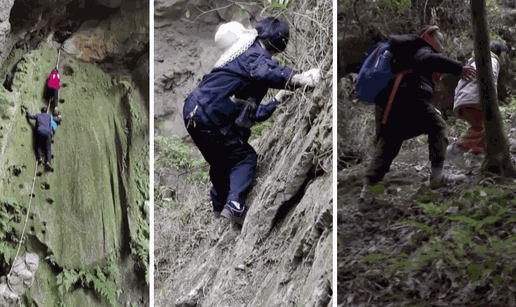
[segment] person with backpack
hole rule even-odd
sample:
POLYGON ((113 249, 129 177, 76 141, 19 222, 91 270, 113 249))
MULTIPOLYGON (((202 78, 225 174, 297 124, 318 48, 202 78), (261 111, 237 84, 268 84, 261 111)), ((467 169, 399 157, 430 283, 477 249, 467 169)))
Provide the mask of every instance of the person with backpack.
POLYGON ((58 100, 58 92, 60 88, 60 76, 58 71, 57 68, 53 69, 49 76, 49 80, 47 85, 53 96, 55 102, 54 106, 57 106, 58 100))
POLYGON ((204 76, 201 82, 186 99, 183 108, 183 118, 188 132, 210 166, 210 179, 213 185, 210 193, 215 219, 221 216, 239 224, 243 223, 248 207, 245 203, 246 198, 255 179, 255 170, 257 162, 256 152, 248 142, 251 133, 250 128, 254 123, 267 120, 279 104, 285 102, 292 93, 283 89, 292 89, 302 86, 315 87, 320 81, 320 69, 314 69, 304 72, 298 72, 287 66, 282 67, 271 57, 285 50, 289 39, 289 29, 281 20, 270 17, 257 23, 254 29, 247 29, 238 22, 223 23, 218 29, 215 35, 215 43, 223 52, 211 72, 204 76), (259 104, 270 88, 281 89, 268 104, 259 104))
MULTIPOLYGON (((462 156, 467 152, 473 153, 476 158, 485 153, 486 147, 486 136, 483 121, 483 117, 479 91, 478 81, 476 78, 471 81, 459 80, 455 92, 453 110, 456 115, 462 119, 466 120, 469 125, 468 130, 461 136, 457 142, 449 145, 446 152, 446 157, 451 157, 455 159, 457 155, 462 156)), ((507 46, 497 40, 490 43, 493 78, 496 90, 500 68, 503 64, 508 51, 507 46)), ((476 63, 473 57, 468 60, 467 66, 476 70, 476 63)))
MULTIPOLYGON (((51 152, 52 117, 50 114, 47 114, 47 107, 43 107, 40 114, 31 115, 27 109, 26 114, 26 118, 36 120, 36 143, 37 153, 36 151, 37 159, 39 164, 43 164, 42 152, 46 153, 46 159, 45 168, 50 171, 54 170, 51 164, 52 155, 51 152)), ((54 118, 54 122, 61 123, 61 117, 54 118)))
MULTIPOLYGON (((388 60, 377 60, 378 65, 389 64, 391 75, 387 81, 387 86, 379 90, 374 99, 379 126, 373 157, 366 171, 364 182, 359 202, 364 204, 358 207, 367 209, 366 204, 372 199, 372 193, 368 187, 379 183, 390 169, 390 165, 401 149, 403 141, 423 134, 428 134, 429 150, 429 156, 431 163, 431 172, 429 182, 431 188, 440 187, 455 179, 464 179, 460 177, 445 176, 442 172, 445 150, 448 142, 445 123, 440 114, 430 103, 436 81, 438 81, 439 74, 448 73, 470 80, 475 74, 475 70, 463 66, 458 62, 439 53, 443 49, 444 37, 437 26, 424 26, 418 35, 409 34, 405 35, 391 35, 389 41, 389 48, 378 55, 388 60)), ((365 62, 363 68, 375 54, 373 53, 365 62)), ((357 89, 359 81, 357 78, 357 89)))

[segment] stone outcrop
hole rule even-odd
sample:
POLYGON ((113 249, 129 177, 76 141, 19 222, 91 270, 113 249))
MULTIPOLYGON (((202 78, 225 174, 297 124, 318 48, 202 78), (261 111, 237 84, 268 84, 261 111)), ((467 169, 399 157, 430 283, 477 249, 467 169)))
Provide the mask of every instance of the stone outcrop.
MULTIPOLYGON (((184 246, 191 258, 169 260, 182 264, 172 268, 170 274, 166 271, 167 263, 155 264, 166 277, 155 289, 155 306, 199 307, 206 306, 234 307, 239 306, 332 306, 332 281, 332 95, 332 57, 324 49, 319 53, 313 49, 302 51, 307 46, 301 46, 301 39, 288 44, 296 44, 290 56, 295 57, 296 52, 314 55, 305 59, 296 58, 296 68, 310 69, 314 62, 323 72, 324 81, 313 91, 299 89, 293 99, 277 108, 276 116, 264 136, 252 144, 258 154, 257 181, 246 201, 250 208, 242 228, 225 223, 223 219, 211 221, 203 226, 203 233, 210 233, 209 237, 199 240, 194 247, 184 246)), ((163 95, 171 92, 169 103, 177 103, 176 110, 181 110, 184 99, 205 74, 211 70, 220 53, 213 54, 213 36, 216 28, 207 23, 197 27, 183 21, 163 19, 155 32, 170 41, 175 54, 180 55, 178 61, 192 61, 181 68, 171 63, 177 60, 167 56, 157 39, 155 79, 160 80, 155 91, 163 95), (164 69, 186 68, 187 73, 171 72, 165 77, 164 69), (191 33, 191 38, 185 41, 187 33, 191 33), (206 29, 212 30, 208 35, 206 29)), ((163 127, 168 121, 164 111, 155 115, 163 124, 156 123, 160 134, 166 135, 171 132, 163 127)), ((329 2, 318 1, 319 10, 329 2)), ((176 125, 183 126, 181 113, 176 125)), ((306 24, 298 25, 298 29, 307 29, 306 24)), ((309 7, 302 11, 307 12, 314 7, 309 7)), ((178 135, 182 131, 171 131, 178 135)))
MULTIPOLYGON (((40 257, 40 264, 30 291, 26 292, 24 300, 37 306, 111 306, 115 301, 123 305, 127 303, 148 304, 148 285, 145 281, 145 269, 133 250, 137 249, 145 223, 145 201, 149 199, 149 93, 149 29, 149 3, 145 1, 21 1, 15 2, 11 9, 11 32, 8 38, 14 48, 3 49, 0 77, 7 76, 0 91, 0 194, 15 200, 23 211, 31 204, 22 252, 34 252, 40 257), (36 113, 49 102, 46 87, 50 71, 55 67, 58 58, 61 77, 59 108, 63 116, 63 122, 56 131, 52 148, 54 172, 45 172, 42 167, 36 170, 34 143, 34 122, 26 119, 23 109, 36 113), (72 279, 88 274, 88 278, 105 274, 108 281, 100 286, 92 281, 72 279), (64 271, 76 274, 65 281, 55 278, 64 271), (57 52, 63 41, 67 51, 72 49, 78 52, 57 52), (108 67, 118 71, 110 75, 108 67), (34 192, 30 190, 35 175, 34 192), (10 52, 11 56, 5 61, 4 55, 10 52), (76 39, 81 34, 85 41, 76 39), (71 283, 63 289, 62 284, 71 283)), ((20 238, 26 217, 19 215, 9 225, 9 231, 1 243, 9 247, 20 238)), ((6 12, 2 10, 6 3, 0 3, 0 17, 6 12)))

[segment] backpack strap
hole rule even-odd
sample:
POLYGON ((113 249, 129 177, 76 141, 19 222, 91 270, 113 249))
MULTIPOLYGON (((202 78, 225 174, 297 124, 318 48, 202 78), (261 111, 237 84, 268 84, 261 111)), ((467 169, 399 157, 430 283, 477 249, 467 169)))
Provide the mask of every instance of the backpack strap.
POLYGON ((402 71, 396 74, 396 77, 395 82, 388 101, 384 114, 382 122, 383 125, 387 122, 387 118, 392 105, 392 103, 398 89, 402 79, 406 74, 414 72, 412 71, 414 70, 410 69, 408 70, 402 71))
POLYGON ((377 47, 374 51, 374 52, 367 56, 368 57, 369 57, 373 58, 378 51, 380 49, 381 45, 377 47))

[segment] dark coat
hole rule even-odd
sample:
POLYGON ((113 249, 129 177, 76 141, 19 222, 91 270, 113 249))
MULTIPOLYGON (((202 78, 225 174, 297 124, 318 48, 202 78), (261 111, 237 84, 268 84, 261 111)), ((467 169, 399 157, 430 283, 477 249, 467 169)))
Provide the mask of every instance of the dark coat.
POLYGON ((250 133, 249 128, 253 122, 265 121, 271 116, 278 104, 276 99, 271 100, 268 104, 260 104, 269 88, 284 89, 290 79, 296 72, 288 67, 280 66, 278 62, 272 59, 269 53, 256 40, 253 45, 234 60, 221 67, 214 68, 210 73, 204 76, 200 84, 186 99, 183 110, 183 116, 186 124, 190 117, 197 125, 208 126, 212 129, 216 128, 228 139, 239 139, 246 142, 249 137, 250 133), (245 103, 233 102, 235 101, 245 101, 256 104, 257 108, 249 117, 245 118, 242 126, 236 126, 235 121, 245 107, 245 103), (192 111, 198 106, 194 115, 192 111), (237 98, 232 100, 231 97, 237 98))
MULTIPOLYGON (((412 69, 414 72, 405 76, 402 80, 396 96, 404 97, 411 96, 415 99, 432 99, 435 85, 432 75, 435 71, 442 74, 447 73, 455 75, 460 75, 462 71, 462 64, 457 61, 443 55, 434 50, 432 46, 417 35, 390 35, 392 41, 391 48, 395 61, 392 65, 392 72, 396 74, 397 72, 405 70, 412 69)), ((389 84, 377 97, 374 101, 384 106, 388 100, 394 84, 394 80, 391 80, 389 84)), ((396 97, 393 102, 398 103, 396 97)))
MULTIPOLYGON (((53 131, 51 122, 52 118, 53 117, 49 114, 45 113, 41 113, 33 115, 31 115, 28 111, 27 114, 27 118, 36 120, 36 128, 39 133, 44 135, 45 134, 50 133, 53 131)), ((61 122, 61 118, 54 118, 55 123, 59 123, 61 122)))

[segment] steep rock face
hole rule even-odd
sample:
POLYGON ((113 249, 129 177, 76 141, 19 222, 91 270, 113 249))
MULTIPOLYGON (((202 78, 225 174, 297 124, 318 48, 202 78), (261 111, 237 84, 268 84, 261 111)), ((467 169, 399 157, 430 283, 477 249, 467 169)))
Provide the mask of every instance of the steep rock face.
POLYGON ((188 135, 182 119, 182 110, 184 101, 189 94, 199 83, 203 75, 210 72, 220 53, 213 42, 214 26, 206 26, 186 25, 178 20, 166 26, 155 30, 155 69, 155 110, 154 114, 156 131, 161 135, 169 135, 173 133, 182 136, 188 135))
POLYGON ((0 45, 5 45, 7 37, 10 31, 10 25, 9 21, 10 11, 14 3, 14 0, 3 0, 1 1, 0 2, 0 45))
MULTIPOLYGON (((1 137, 0 142, 0 193, 15 199, 25 211, 31 206, 25 234, 28 238, 22 246, 22 251, 36 252, 44 261, 40 264, 35 281, 26 299, 40 306, 56 306, 61 302, 69 306, 108 306, 112 303, 88 282, 80 288, 59 294, 56 276, 61 270, 80 272, 93 272, 96 267, 102 268, 114 261, 119 271, 113 291, 124 288, 125 292, 118 302, 143 302, 148 299, 148 288, 134 272, 131 250, 133 240, 138 237, 144 203, 148 196, 148 143, 148 92, 139 92, 146 88, 136 84, 136 80, 148 80, 148 53, 139 60, 134 75, 109 75, 93 65, 79 61, 62 53, 60 61, 61 84, 59 109, 63 115, 63 122, 56 131, 52 148, 54 173, 45 172, 35 177, 34 196, 31 202, 32 180, 36 172, 34 144, 34 122, 26 119, 21 105, 27 107, 33 115, 46 105, 46 85, 49 73, 55 66, 58 53, 54 43, 45 41, 14 64, 10 60, 5 63, 13 66, 13 77, 9 89, 0 88, 1 137), (114 260, 109 260, 112 255, 117 255, 114 260), (147 69, 147 76, 142 72, 147 69)), ((25 215, 12 225, 14 237, 20 237, 25 220, 25 215)))
MULTIPOLYGON (((252 27, 252 22, 248 14, 240 14, 240 7, 227 0, 219 1, 200 0, 198 1, 156 1, 155 6, 155 91, 155 110, 154 115, 156 133, 165 136, 169 136, 173 134, 183 137, 187 135, 182 118, 182 111, 183 103, 187 96, 199 83, 203 75, 209 73, 222 53, 216 46, 214 42, 214 33, 221 22, 238 21, 248 27, 252 27), (222 8, 207 14, 200 10, 209 7, 222 8), (180 19, 186 19, 185 13, 188 9, 190 13, 188 20, 197 22, 190 23, 180 19)), ((260 8, 256 5, 242 3, 246 10, 261 20, 259 14, 260 8)))
POLYGON ((195 258, 188 259, 183 268, 169 277, 173 287, 158 297, 162 306, 254 306, 283 306, 290 303, 299 306, 331 306, 332 246, 332 181, 331 162, 332 135, 331 130, 332 114, 330 88, 329 82, 309 96, 314 102, 300 101, 300 105, 290 105, 277 120, 274 127, 257 147, 260 158, 257 183, 248 199, 250 209, 241 231, 224 225, 210 225, 208 230, 215 238, 199 245, 195 258), (313 118, 305 117, 309 113, 313 118))
MULTIPOLYGON (((289 44, 293 45, 290 55, 297 63, 296 68, 309 69, 314 62, 323 71, 324 81, 312 92, 299 90, 292 100, 278 108, 277 115, 268 131, 253 145, 259 155, 256 183, 246 201, 250 208, 242 228, 226 224, 223 219, 211 221, 202 227, 202 232, 210 233, 209 237, 196 240, 197 235, 193 235, 194 246, 183 246, 191 256, 157 263, 156 268, 167 278, 156 287, 154 306, 332 306, 332 298, 332 84, 332 62, 331 49, 326 47, 326 35, 331 37, 331 28, 325 29, 317 36, 322 44, 315 47, 307 43, 314 34, 309 31, 298 36, 293 35, 289 44), (167 270, 167 264, 171 262, 181 263, 167 270)), ((199 54, 205 50, 189 42, 202 41, 196 37, 188 38, 185 33, 182 37, 184 45, 175 47, 175 52, 183 50, 185 60, 188 54, 203 71, 193 71, 195 78, 210 70, 218 55, 198 64, 199 54)), ((321 17, 312 12, 331 10, 331 1, 317 1, 313 6, 304 7, 298 11, 315 14, 314 20, 321 17)), ((293 20, 293 29, 310 29, 308 20, 293 20)), ((171 88, 188 94, 186 87, 196 85, 195 80, 171 88)), ((176 28, 168 27, 169 35, 181 30, 179 22, 167 22, 176 28)), ((164 55, 156 61, 163 63, 172 60, 164 55)), ((166 210, 158 208, 157 214, 166 215, 166 210)), ((163 233, 163 240, 168 237, 175 235, 163 233)), ((181 223, 176 219, 164 223, 181 223)), ((156 72, 161 69, 157 63, 156 72)), ((183 126, 182 120, 177 124, 183 126)), ((203 203, 202 207, 211 205, 203 203)))
MULTIPOLYGON (((70 38, 65 41, 63 48, 66 52, 74 55, 77 59, 88 62, 101 62, 109 58, 124 58, 131 54, 137 54, 142 52, 149 41, 149 25, 148 2, 131 2, 123 5, 116 15, 105 21, 90 20, 85 22, 70 38)), ((118 3, 119 1, 105 1, 118 3)))
POLYGON ((0 44, 0 65, 6 59, 14 45, 30 45, 34 46, 43 39, 53 40, 61 42, 65 41, 63 49, 81 61, 94 62, 122 62, 126 64, 138 59, 148 48, 149 36, 149 2, 128 0, 82 1, 67 0, 47 1, 19 0, 13 4, 11 0, 0 3, 0 43, 3 38, 5 43, 0 44), (10 19, 3 20, 4 15, 10 19))

